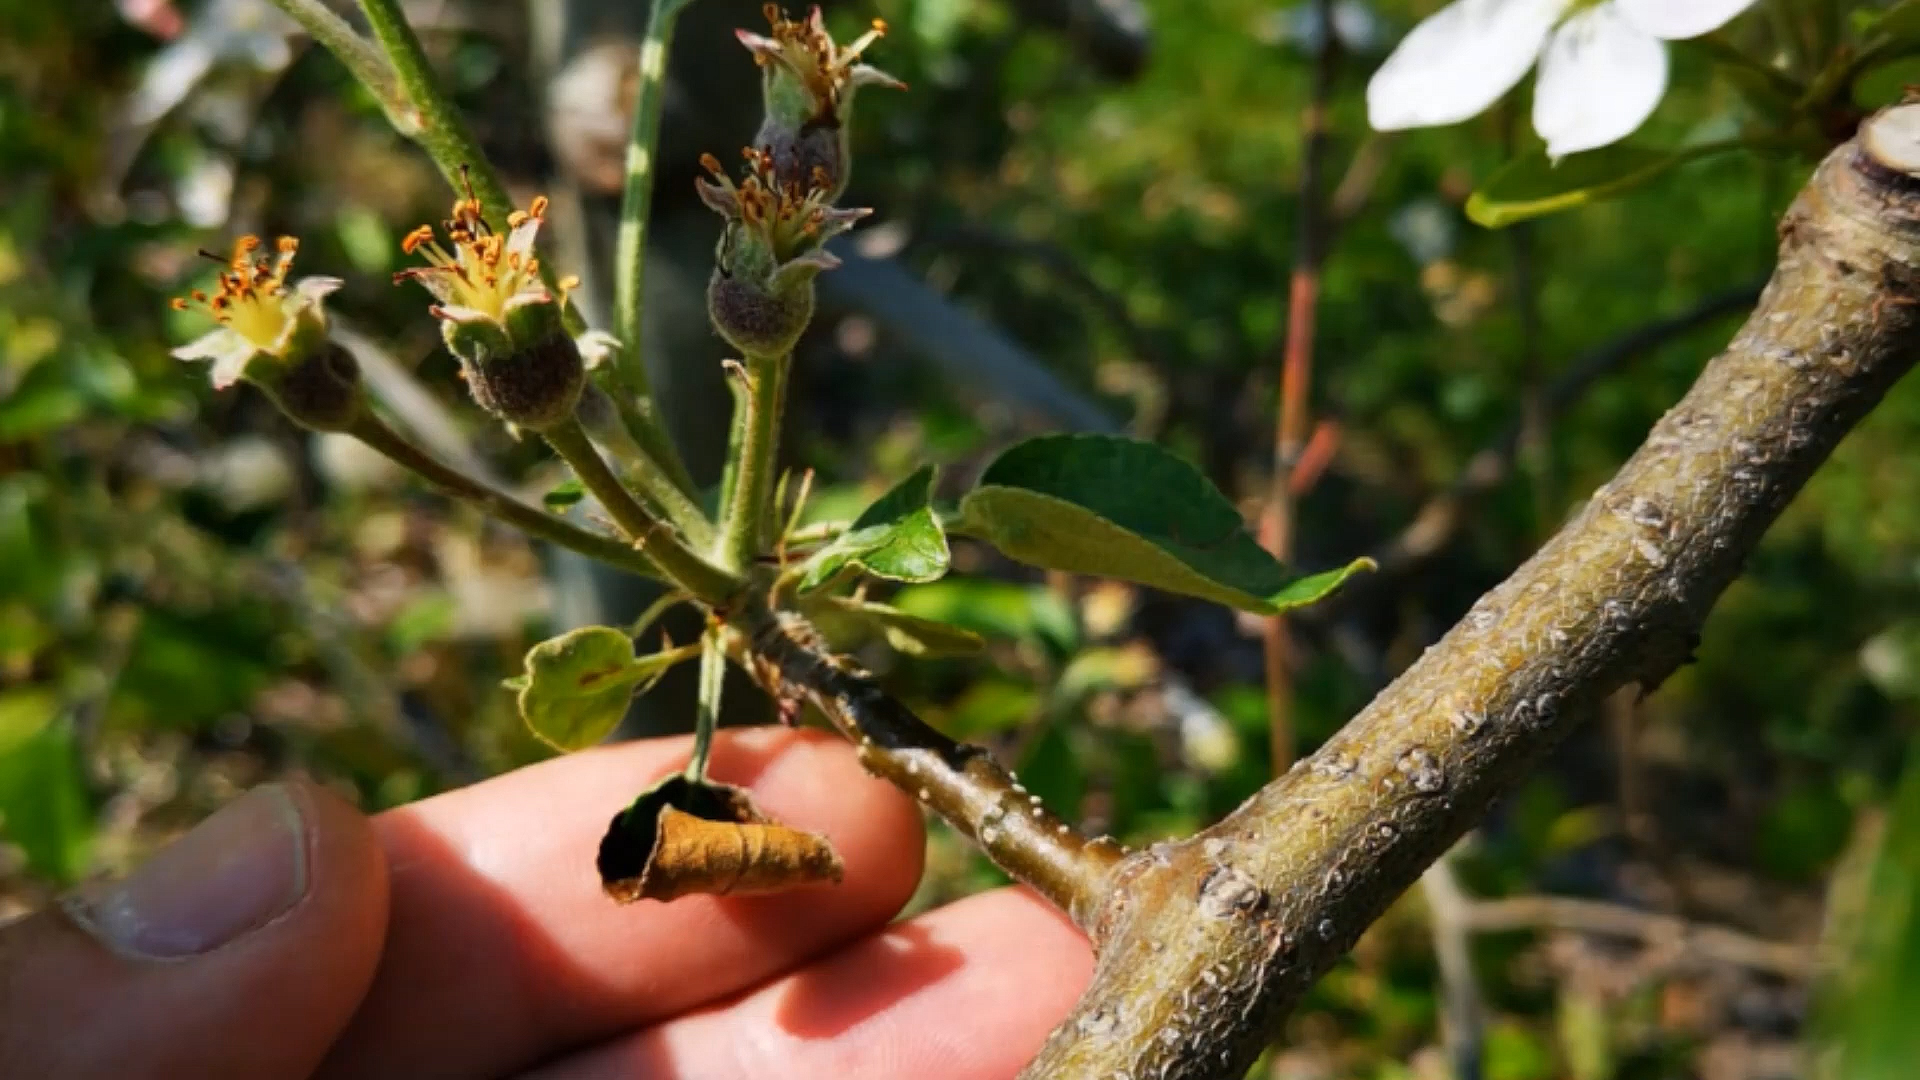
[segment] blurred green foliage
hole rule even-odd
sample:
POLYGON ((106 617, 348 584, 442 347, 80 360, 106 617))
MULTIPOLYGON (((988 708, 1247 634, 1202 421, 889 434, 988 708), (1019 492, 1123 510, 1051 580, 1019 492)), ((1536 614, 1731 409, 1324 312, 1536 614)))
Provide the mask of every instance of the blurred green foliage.
MULTIPOLYGON (((302 235, 302 270, 348 278, 336 308, 459 422, 455 433, 533 497, 560 479, 537 450, 477 421, 416 299, 386 286, 405 230, 445 210, 437 179, 324 54, 297 49, 281 67, 235 52, 162 118, 142 121, 143 75, 170 46, 98 4, 0 10, 0 763, 0 903, 18 909, 87 874, 117 870, 261 777, 303 770, 377 809, 545 756, 500 686, 566 599, 542 552, 434 496, 339 441, 296 433, 251 392, 216 397, 166 350, 191 330, 164 302, 207 275, 191 253, 245 231, 302 235)), ((853 201, 877 206, 904 263, 953 302, 984 316, 1122 424, 1197 463, 1247 510, 1265 487, 1309 77, 1300 6, 1253 0, 1152 4, 1152 60, 1137 81, 1101 79, 1063 37, 1033 30, 1002 0, 877 0, 833 17, 889 19, 883 64, 915 88, 862 106, 853 201)), ((1897 389, 1796 502, 1705 626, 1698 658, 1650 699, 1593 724, 1494 816, 1455 861, 1475 894, 1578 894, 1812 947, 1873 822, 1885 818, 1920 706, 1920 383, 1897 389)), ((1366 4, 1377 32, 1342 57, 1329 119, 1343 219, 1323 277, 1313 403, 1340 427, 1333 465, 1302 501, 1298 561, 1316 571, 1378 549, 1589 351, 1767 273, 1777 219, 1813 159, 1722 155, 1682 165, 1618 197, 1497 233, 1467 221, 1467 195, 1529 145, 1522 98, 1463 125, 1387 138, 1366 134, 1362 87, 1387 47, 1434 2, 1366 4)), ((1237 805, 1270 775, 1258 642, 1225 610, 1138 590, 1022 571, 961 540, 954 577, 869 598, 980 634, 980 654, 904 660, 864 646, 861 655, 940 728, 990 746, 1058 809, 1136 844, 1186 832, 1237 805)), ((1480 1064, 1497 1080, 1801 1076, 1805 982, 1594 935, 1543 928, 1474 938, 1487 1010, 1480 1064)), ((1626 358, 1528 439, 1517 466, 1434 552, 1302 627, 1295 724, 1310 750, 1520 560, 1617 466, 1734 328, 1725 318, 1626 358)), ((797 365, 789 459, 822 470, 811 517, 849 519, 925 459, 968 481, 1019 428, 1007 404, 956 393, 905 344, 848 311, 818 325, 797 365)), ((1436 1077, 1448 1074, 1425 908, 1409 897, 1318 987, 1265 1067, 1280 1076, 1436 1077)), ((471 19, 427 37, 499 164, 528 190, 553 184, 521 11, 475 3, 471 19)), ((1910 1001, 1912 917, 1912 808, 1902 802, 1886 825, 1888 870, 1868 878, 1885 941, 1871 999, 1910 1001)), ((1668 147, 1724 131, 1755 108, 1700 50, 1675 50, 1673 89, 1643 137, 1668 147)), ((937 827, 920 905, 988 886, 999 875, 937 827)), ((1764 48, 1772 19, 1730 31, 1734 45, 1764 48)))

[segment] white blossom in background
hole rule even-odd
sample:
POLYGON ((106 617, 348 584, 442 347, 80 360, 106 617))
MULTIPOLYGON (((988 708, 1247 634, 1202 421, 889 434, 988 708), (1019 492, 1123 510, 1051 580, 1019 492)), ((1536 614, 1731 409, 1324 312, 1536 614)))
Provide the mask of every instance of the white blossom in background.
POLYGON ((1666 90, 1668 75, 1667 41, 1697 37, 1724 25, 1756 0, 1456 0, 1414 28, 1373 76, 1367 91, 1371 126, 1384 131, 1452 124, 1471 118, 1491 106, 1538 64, 1532 119, 1552 158, 1605 146, 1632 134, 1651 114, 1666 90))

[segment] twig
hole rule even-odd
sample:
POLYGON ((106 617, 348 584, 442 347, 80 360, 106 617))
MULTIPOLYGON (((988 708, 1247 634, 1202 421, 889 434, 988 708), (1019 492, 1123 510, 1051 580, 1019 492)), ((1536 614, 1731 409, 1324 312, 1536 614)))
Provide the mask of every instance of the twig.
POLYGON ((1023 1075, 1028 1079, 1126 1075, 1198 1080, 1241 1076, 1293 1005, 1379 914, 1579 722, 1620 685, 1656 687, 1686 659, 1704 618, 1766 530, 1833 449, 1920 356, 1920 105, 1881 112, 1823 162, 1782 224, 1779 267, 1748 323, 1621 469, 1555 537, 1311 757, 1199 835, 1129 857, 1111 872, 1121 886, 1092 918, 1098 959, 1092 984, 1023 1075))
POLYGON ((739 632, 747 668, 784 709, 811 700, 855 745, 865 767, 913 796, 967 837, 1008 874, 1037 890, 1087 930, 1114 883, 1111 874, 1125 851, 1110 838, 1088 838, 1049 811, 982 748, 960 744, 930 727, 881 689, 866 672, 831 654, 799 617, 757 605, 729 615, 730 625, 739 632))
MULTIPOLYGON (((1287 331, 1282 362, 1271 479, 1259 525, 1260 541, 1282 563, 1290 562, 1294 543, 1294 501, 1290 480, 1308 434, 1308 403, 1326 214, 1320 182, 1328 143, 1329 105, 1339 46, 1333 27, 1332 0, 1315 0, 1314 15, 1320 29, 1309 99, 1302 113, 1303 144, 1295 261, 1290 281, 1287 331)), ((1272 765, 1275 776, 1290 766, 1296 748, 1292 718, 1291 639, 1284 616, 1275 615, 1263 623, 1263 645, 1272 765)))
MULTIPOLYGON (((1477 452, 1450 486, 1423 505, 1415 514, 1412 522, 1396 537, 1373 554, 1381 572, 1371 577, 1385 579, 1438 552, 1459 528, 1471 503, 1498 487, 1508 477, 1522 440, 1524 420, 1515 420, 1492 442, 1477 452)), ((1641 326, 1601 346, 1572 363, 1561 376, 1548 386, 1541 398, 1541 407, 1547 424, 1578 402, 1595 382, 1634 359, 1676 338, 1733 313, 1750 308, 1760 294, 1759 284, 1739 287, 1710 296, 1682 313, 1641 326)))
POLYGON ((1521 896, 1469 902, 1465 910, 1465 924, 1477 933, 1545 928, 1635 940, 1651 948, 1668 948, 1712 962, 1746 968, 1797 981, 1808 979, 1817 968, 1814 951, 1801 946, 1764 940, 1728 928, 1692 923, 1679 917, 1577 898, 1546 896, 1521 896))
POLYGON ((772 491, 781 416, 791 356, 749 357, 747 365, 733 364, 730 369, 733 378, 742 384, 736 395, 734 431, 728 459, 736 472, 724 489, 727 496, 716 555, 724 567, 736 573, 743 571, 767 548, 775 510, 772 491))
POLYGON ((320 0, 272 0, 275 6, 295 21, 339 60, 359 82, 369 90, 381 104, 391 123, 404 134, 411 134, 418 126, 407 97, 402 91, 395 71, 374 45, 363 37, 320 0))
POLYGON ((587 530, 524 503, 449 466, 417 447, 368 412, 350 434, 445 492, 472 504, 486 513, 533 535, 608 564, 651 578, 666 580, 665 572, 643 553, 625 542, 587 530))
POLYGON ((570 419, 540 433, 638 548, 645 551, 670 580, 708 605, 723 605, 737 594, 743 583, 737 576, 713 564, 687 546, 671 522, 656 517, 633 497, 603 460, 577 419, 570 419))
POLYGON ((714 733, 719 724, 727 661, 721 633, 717 626, 705 630, 700 645, 700 659, 693 750, 684 774, 690 781, 705 781, 714 733))
POLYGON ((1435 861, 1422 875, 1421 885, 1428 908, 1441 987, 1443 1034, 1455 1080, 1479 1080, 1482 1075, 1486 1010, 1472 961, 1471 942, 1473 904, 1459 884, 1448 853, 1435 861))
POLYGON ((655 156, 665 96, 668 55, 679 11, 689 0, 652 0, 647 26, 638 52, 631 132, 626 153, 625 176, 614 268, 613 332, 619 343, 612 356, 612 373, 629 393, 611 395, 639 444, 664 466, 671 481, 690 494, 695 489, 681 456, 654 410, 650 385, 642 352, 642 311, 647 229, 656 167, 655 156))

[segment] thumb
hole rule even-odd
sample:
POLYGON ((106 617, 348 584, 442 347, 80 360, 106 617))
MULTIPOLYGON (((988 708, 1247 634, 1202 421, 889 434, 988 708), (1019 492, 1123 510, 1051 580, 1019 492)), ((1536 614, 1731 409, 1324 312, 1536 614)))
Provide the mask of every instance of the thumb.
POLYGON ((341 800, 306 782, 263 785, 227 806, 120 881, 85 887, 51 908, 0 929, 0 1059, 7 1074, 50 1078, 297 1078, 312 1072, 368 988, 383 944, 388 893, 384 858, 368 822, 341 800))

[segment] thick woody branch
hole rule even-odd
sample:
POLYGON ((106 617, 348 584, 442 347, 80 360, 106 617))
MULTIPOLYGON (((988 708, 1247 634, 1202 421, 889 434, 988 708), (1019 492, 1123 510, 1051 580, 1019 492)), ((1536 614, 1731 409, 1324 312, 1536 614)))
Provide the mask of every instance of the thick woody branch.
POLYGON ((802 618, 758 607, 728 613, 728 622, 744 635, 747 667, 770 694, 783 703, 812 702, 854 743, 863 766, 907 792, 968 837, 1007 874, 1039 891, 1085 930, 1109 893, 1111 872, 1125 851, 1111 838, 1088 838, 1052 813, 982 748, 958 743, 930 727, 884 691, 866 673, 843 658, 833 656, 802 618))
POLYGON ((1745 327, 1581 513, 1325 746, 1215 826, 1187 841, 1157 845, 1117 866, 1110 900, 1093 922, 1100 957, 1092 986, 1023 1076, 1191 1079, 1241 1076, 1289 1008, 1383 910, 1607 694, 1626 684, 1654 687, 1687 658, 1702 619, 1772 521, 1844 435, 1920 355, 1920 105, 1881 113, 1823 163, 1783 222, 1779 266, 1745 327))

